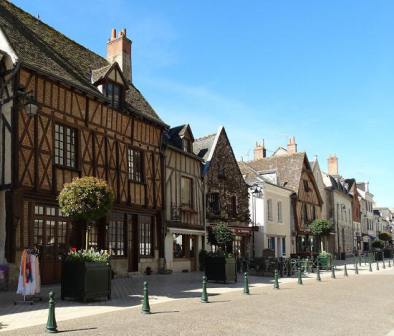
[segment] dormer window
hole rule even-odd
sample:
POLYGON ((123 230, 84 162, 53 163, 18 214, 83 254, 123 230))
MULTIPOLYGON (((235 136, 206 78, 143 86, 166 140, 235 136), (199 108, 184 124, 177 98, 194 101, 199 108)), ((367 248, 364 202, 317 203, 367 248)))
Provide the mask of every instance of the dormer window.
POLYGON ((183 138, 182 141, 182 146, 184 151, 190 153, 191 151, 191 143, 189 139, 183 138))
POLYGON ((121 85, 111 81, 109 81, 104 84, 104 88, 103 92, 106 97, 109 98, 111 104, 113 108, 118 109, 122 108, 123 96, 123 88, 121 85))

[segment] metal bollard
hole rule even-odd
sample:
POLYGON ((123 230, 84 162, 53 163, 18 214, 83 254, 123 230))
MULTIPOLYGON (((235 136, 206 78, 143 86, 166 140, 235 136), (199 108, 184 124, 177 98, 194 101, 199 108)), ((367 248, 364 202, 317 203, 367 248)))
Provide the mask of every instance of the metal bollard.
POLYGON ((391 259, 389 259, 388 262, 388 267, 391 268, 391 259))
POLYGON ((142 312, 142 313, 146 314, 150 314, 149 296, 148 295, 148 285, 147 281, 144 281, 143 297, 142 312))
POLYGON ((317 264, 317 275, 316 279, 317 281, 321 281, 320 270, 319 261, 317 264))
POLYGON ((359 273, 358 264, 356 261, 355 268, 355 274, 358 275, 359 273))
POLYGON ((379 266, 379 262, 380 261, 376 260, 376 270, 379 271, 380 270, 379 266))
POLYGON ((362 262, 361 257, 360 255, 358 259, 359 259, 359 266, 362 266, 362 262))
POLYGON ((345 262, 344 269, 344 276, 347 277, 348 277, 347 265, 345 262))
POLYGON ((369 272, 373 272, 371 261, 369 261, 369 272))
POLYGON ((50 333, 58 333, 57 326, 55 315, 55 305, 56 303, 54 297, 55 299, 55 295, 53 291, 50 291, 49 294, 49 301, 48 314, 48 318, 46 327, 46 331, 50 333))
POLYGON ((303 284, 302 279, 302 275, 301 270, 299 267, 297 271, 298 275, 298 284, 301 285, 303 284))
POLYGON ((243 294, 249 295, 250 294, 249 289, 248 277, 248 273, 246 271, 244 274, 244 285, 243 294))
POLYGON ((384 257, 382 259, 383 269, 387 269, 386 268, 384 257))
POLYGON ((207 280, 206 276, 203 276, 202 286, 202 290, 201 301, 203 303, 208 303, 207 285, 207 280))
POLYGON ((278 273, 278 272, 276 269, 274 272, 274 289, 278 289, 280 288, 279 285, 278 276, 279 278, 278 273))
POLYGON ((331 278, 336 279, 335 271, 335 267, 334 264, 331 268, 331 278))

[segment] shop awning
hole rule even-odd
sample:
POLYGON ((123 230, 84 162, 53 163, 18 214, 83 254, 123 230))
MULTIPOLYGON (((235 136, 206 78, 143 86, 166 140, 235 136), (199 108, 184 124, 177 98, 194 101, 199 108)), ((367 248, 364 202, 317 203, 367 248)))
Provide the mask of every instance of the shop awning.
POLYGON ((205 230, 190 229, 184 228, 172 227, 168 227, 168 231, 171 233, 180 234, 197 235, 205 235, 205 230))

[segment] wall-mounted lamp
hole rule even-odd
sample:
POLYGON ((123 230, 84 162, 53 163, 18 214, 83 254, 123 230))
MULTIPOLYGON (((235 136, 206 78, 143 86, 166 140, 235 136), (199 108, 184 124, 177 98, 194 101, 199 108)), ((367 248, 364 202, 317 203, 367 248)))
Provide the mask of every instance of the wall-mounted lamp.
POLYGON ((33 95, 31 91, 27 92, 23 90, 19 89, 17 93, 19 100, 20 105, 24 108, 26 112, 29 117, 34 117, 38 112, 39 106, 33 95))

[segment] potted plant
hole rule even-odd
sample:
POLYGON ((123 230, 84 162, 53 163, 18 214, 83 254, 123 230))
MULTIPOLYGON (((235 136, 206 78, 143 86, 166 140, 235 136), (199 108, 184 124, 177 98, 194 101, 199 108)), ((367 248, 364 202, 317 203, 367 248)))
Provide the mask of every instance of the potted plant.
POLYGON ((382 251, 384 247, 384 242, 381 240, 377 239, 373 241, 372 244, 371 244, 374 251, 375 256, 375 260, 382 260, 383 256, 381 255, 383 254, 382 251))
POLYGON ((324 251, 324 245, 328 244, 324 244, 323 240, 331 233, 332 229, 332 222, 326 219, 315 219, 309 226, 310 229, 312 234, 317 238, 318 243, 319 251, 324 251))
POLYGON ((384 257, 387 258, 393 258, 393 251, 391 246, 389 245, 392 240, 392 236, 391 234, 386 232, 383 232, 379 234, 379 239, 384 242, 384 251, 383 249, 384 257))
POLYGON ((109 299, 111 298, 111 278, 110 255, 105 251, 95 251, 92 249, 87 250, 70 251, 63 261, 61 285, 61 299, 70 298, 86 302, 87 300, 105 297, 109 299))
POLYGON ((78 298, 84 300, 96 298, 104 296, 110 297, 111 277, 111 271, 109 259, 109 254, 102 252, 98 252, 91 249, 87 251, 88 243, 88 239, 87 224, 105 217, 112 207, 114 197, 112 192, 105 181, 94 177, 75 178, 71 183, 65 184, 63 189, 59 195, 59 208, 63 215, 71 218, 74 222, 73 228, 80 231, 81 228, 75 228, 79 225, 82 226, 82 230, 85 231, 85 250, 71 252, 63 259, 62 276, 62 297, 69 297, 78 298))
POLYGON ((318 258, 320 268, 323 268, 327 270, 331 268, 331 261, 332 255, 329 253, 325 251, 321 251, 317 258, 318 258))
POLYGON ((228 228, 226 225, 221 223, 217 225, 213 228, 209 228, 208 233, 208 242, 213 248, 214 246, 218 249, 214 252, 210 252, 206 255, 205 262, 205 274, 208 280, 228 282, 226 281, 237 281, 236 261, 233 255, 228 252, 232 250, 232 244, 234 240, 234 235, 228 228))

